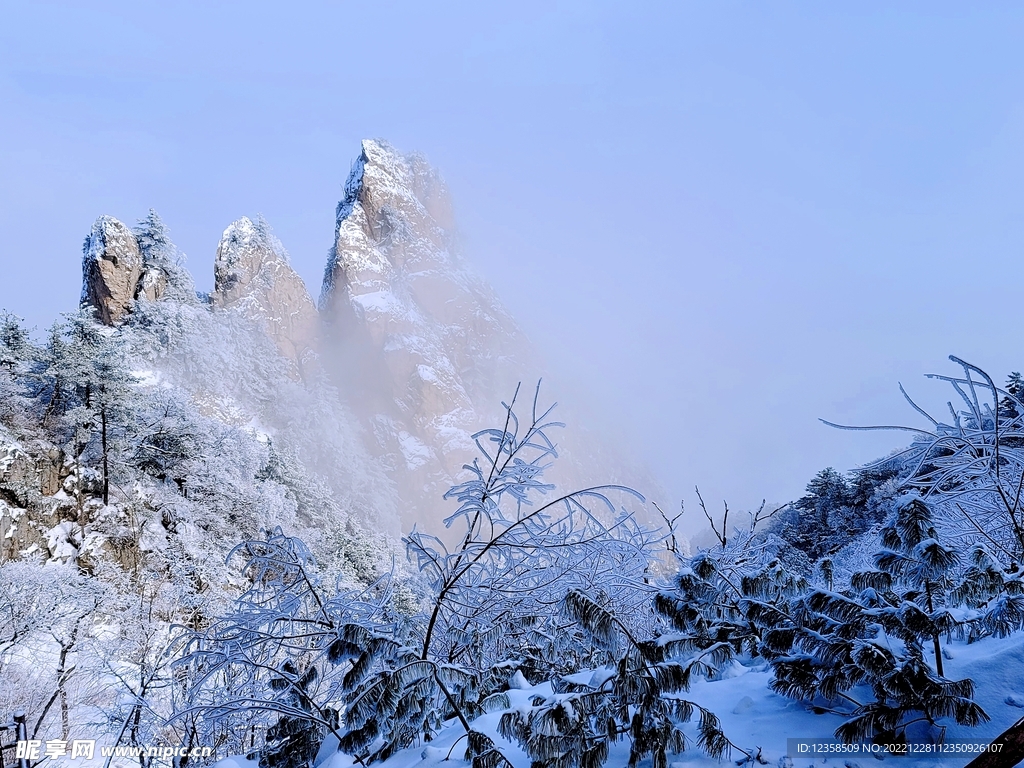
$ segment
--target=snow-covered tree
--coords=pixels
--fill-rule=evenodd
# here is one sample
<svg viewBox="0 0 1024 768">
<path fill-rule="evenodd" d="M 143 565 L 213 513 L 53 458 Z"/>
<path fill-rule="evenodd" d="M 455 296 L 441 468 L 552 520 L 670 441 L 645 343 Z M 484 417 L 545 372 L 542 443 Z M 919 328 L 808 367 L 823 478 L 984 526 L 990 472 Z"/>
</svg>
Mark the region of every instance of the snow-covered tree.
<svg viewBox="0 0 1024 768">
<path fill-rule="evenodd" d="M 366 587 L 338 585 L 323 581 L 310 551 L 299 541 L 277 530 L 262 540 L 248 541 L 234 549 L 230 559 L 238 559 L 251 586 L 236 600 L 234 611 L 200 628 L 187 630 L 179 637 L 183 652 L 177 666 L 188 683 L 187 698 L 180 702 L 172 722 L 190 721 L 199 732 L 199 742 L 241 751 L 251 750 L 253 728 L 271 728 L 261 759 L 265 765 L 289 765 L 289 754 L 316 750 L 326 734 L 332 732 L 339 741 L 347 735 L 339 726 L 339 709 L 345 701 L 358 712 L 358 703 L 351 696 L 367 675 L 373 675 L 388 665 L 387 659 L 402 654 L 402 624 L 397 617 L 389 618 L 389 587 L 382 581 Z"/>
<path fill-rule="evenodd" d="M 541 476 L 557 452 L 547 433 L 557 425 L 549 420 L 550 409 L 539 410 L 535 397 L 529 420 L 521 424 L 512 399 L 504 428 L 480 431 L 475 437 L 482 457 L 466 468 L 472 476 L 447 494 L 460 505 L 445 523 L 461 527 L 454 547 L 415 529 L 404 542 L 419 571 L 413 582 L 421 592 L 421 606 L 411 615 L 403 614 L 389 575 L 367 587 L 326 583 L 304 544 L 279 532 L 236 549 L 252 585 L 231 614 L 185 637 L 187 653 L 181 663 L 196 681 L 192 704 L 178 713 L 180 718 L 199 712 L 212 721 L 242 717 L 243 711 L 264 713 L 275 730 L 262 755 L 268 766 L 333 734 L 339 747 L 364 763 L 383 759 L 419 740 L 431 740 L 446 719 L 456 718 L 467 731 L 469 756 L 482 768 L 504 761 L 493 741 L 471 725 L 476 716 L 508 702 L 502 691 L 524 658 L 520 650 L 544 627 L 555 633 L 554 620 L 567 593 L 604 593 L 615 599 L 624 626 L 634 625 L 647 613 L 643 578 L 655 538 L 609 500 L 612 492 L 636 493 L 608 485 L 557 496 Z M 230 677 L 234 698 L 221 702 L 216 691 Z"/>
<path fill-rule="evenodd" d="M 910 405 L 929 422 L 929 427 L 849 427 L 826 423 L 844 429 L 896 429 L 910 432 L 915 436 L 910 447 L 886 461 L 897 460 L 906 467 L 904 485 L 921 492 L 926 501 L 939 511 L 940 527 L 945 526 L 949 535 L 970 546 L 983 542 L 1006 559 L 1019 562 L 1024 555 L 1024 481 L 1024 406 L 1016 394 L 997 386 L 986 371 L 954 356 L 949 358 L 963 369 L 963 376 L 928 375 L 932 378 L 949 383 L 964 406 L 959 411 L 949 402 L 951 423 L 941 422 L 916 404 L 900 387 Z"/>
<path fill-rule="evenodd" d="M 109 503 L 112 475 L 120 464 L 125 448 L 125 438 L 135 419 L 138 404 L 135 395 L 135 382 L 128 368 L 127 350 L 122 337 L 110 329 L 97 323 L 87 311 L 65 317 L 67 322 L 51 327 L 48 341 L 34 374 L 37 384 L 37 396 L 44 408 L 43 425 L 49 427 L 52 438 L 59 444 L 66 444 L 78 470 L 93 470 L 98 473 L 97 486 L 104 503 Z"/>
<path fill-rule="evenodd" d="M 965 606 L 970 610 L 970 614 L 964 618 L 962 623 L 967 629 L 969 643 L 986 635 L 1005 637 L 1024 630 L 1024 573 L 1016 563 L 1006 567 L 981 544 L 972 550 L 969 566 L 959 575 L 959 582 L 950 593 L 950 600 L 954 605 Z"/>
<path fill-rule="evenodd" d="M 8 425 L 20 431 L 27 426 L 28 395 L 32 391 L 26 388 L 28 372 L 35 362 L 37 351 L 20 319 L 6 312 L 0 312 L 0 425 Z"/>
<path fill-rule="evenodd" d="M 940 636 L 953 630 L 956 624 L 949 608 L 958 555 L 938 540 L 929 507 L 915 495 L 905 496 L 889 524 L 883 529 L 875 569 L 854 574 L 849 589 L 839 592 L 817 589 L 795 600 L 766 643 L 775 676 L 771 688 L 784 695 L 809 701 L 820 700 L 839 707 L 849 718 L 836 731 L 837 737 L 849 742 L 869 739 L 905 741 L 909 730 L 935 728 L 942 730 L 944 717 L 971 727 L 989 718 L 973 698 L 972 680 L 948 680 L 943 676 Z M 934 669 L 928 665 L 927 656 L 933 656 Z M 870 690 L 869 698 L 858 692 Z"/>
<path fill-rule="evenodd" d="M 713 712 L 679 695 L 687 691 L 693 678 L 710 677 L 732 655 L 728 642 L 721 642 L 702 649 L 670 634 L 655 638 L 638 638 L 627 624 L 618 618 L 611 602 L 573 589 L 565 598 L 565 613 L 582 627 L 592 643 L 606 653 L 608 664 L 595 671 L 555 679 L 553 696 L 534 696 L 530 710 L 514 709 L 502 715 L 499 730 L 506 738 L 518 740 L 537 768 L 597 768 L 606 762 L 611 744 L 627 738 L 630 745 L 629 767 L 633 768 L 649 755 L 654 768 L 667 768 L 669 755 L 684 752 L 689 742 L 683 726 L 698 716 L 696 745 L 713 757 L 726 756 L 731 746 Z"/>
<path fill-rule="evenodd" d="M 890 524 L 882 532 L 883 549 L 875 557 L 877 572 L 858 575 L 854 580 L 854 586 L 874 587 L 885 582 L 882 573 L 890 577 L 888 587 L 901 602 L 906 622 L 919 624 L 924 633 L 930 634 L 933 645 L 935 668 L 938 675 L 943 676 L 940 636 L 953 630 L 955 621 L 948 609 L 948 595 L 953 587 L 954 574 L 960 563 L 960 558 L 956 551 L 940 542 L 933 522 L 931 509 L 916 494 L 903 500 Z M 926 613 L 921 617 L 911 617 L 910 603 Z"/>
<path fill-rule="evenodd" d="M 160 741 L 170 742 L 172 733 L 164 724 L 171 712 L 173 678 L 170 669 L 171 661 L 172 625 L 177 622 L 191 623 L 200 612 L 200 603 L 182 586 L 167 579 L 155 569 L 142 567 L 138 562 L 133 570 L 125 570 L 111 563 L 99 563 L 97 575 L 108 588 L 108 597 L 93 613 L 97 626 L 84 658 L 80 663 L 88 674 L 106 682 L 104 696 L 95 703 L 104 715 L 103 725 L 109 744 L 145 747 Z M 151 763 L 153 759 L 140 756 L 142 768 Z"/>
<path fill-rule="evenodd" d="M 167 299 L 186 304 L 195 304 L 197 300 L 194 284 L 191 276 L 183 266 L 184 258 L 171 241 L 167 227 L 155 210 L 150 209 L 148 213 L 133 229 L 143 259 L 143 270 L 138 285 L 136 298 L 159 299 Z"/>
<path fill-rule="evenodd" d="M 898 463 L 883 460 L 875 465 L 857 470 L 848 477 L 830 467 L 818 472 L 807 485 L 805 495 L 783 512 L 769 529 L 808 555 L 812 561 L 832 556 L 855 541 L 883 519 L 889 508 L 880 497 L 884 495 L 887 482 L 899 473 Z"/>
<path fill-rule="evenodd" d="M 85 704 L 93 699 L 100 685 L 79 663 L 92 643 L 96 609 L 110 594 L 106 585 L 86 577 L 72 564 L 23 561 L 0 564 L 0 687 L 0 702 L 7 711 L 22 709 L 32 714 L 28 726 L 30 738 L 68 738 L 73 718 L 77 721 Z"/>
</svg>

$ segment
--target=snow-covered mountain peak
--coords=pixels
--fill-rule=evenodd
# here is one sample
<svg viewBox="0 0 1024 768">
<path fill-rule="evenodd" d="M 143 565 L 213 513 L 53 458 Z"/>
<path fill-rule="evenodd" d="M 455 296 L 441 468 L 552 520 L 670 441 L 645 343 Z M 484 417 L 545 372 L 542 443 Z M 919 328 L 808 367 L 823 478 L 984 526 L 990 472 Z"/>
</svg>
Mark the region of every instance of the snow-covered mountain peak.
<svg viewBox="0 0 1024 768">
<path fill-rule="evenodd" d="M 335 239 L 326 270 L 320 305 L 326 323 L 325 349 L 343 347 L 344 361 L 334 365 L 346 382 L 342 389 L 367 391 L 369 411 L 379 414 L 372 427 L 386 455 L 412 473 L 410 491 L 426 499 L 449 485 L 474 448 L 469 434 L 492 417 L 495 406 L 513 390 L 533 354 L 522 333 L 486 283 L 464 266 L 455 249 L 454 226 L 448 189 L 441 177 L 420 155 L 403 155 L 383 141 L 367 140 L 354 164 L 338 206 Z"/>
<path fill-rule="evenodd" d="M 197 299 L 192 278 L 183 265 L 184 258 L 170 241 L 167 229 L 157 213 L 153 209 L 132 228 L 111 216 L 103 215 L 96 220 L 83 245 L 83 282 L 81 306 L 92 308 L 97 320 L 108 326 L 117 326 L 125 322 L 138 301 L 158 301 L 169 298 L 182 303 L 195 303 Z"/>
<path fill-rule="evenodd" d="M 292 384 L 316 387 L 329 382 L 344 416 L 361 422 L 360 438 L 402 498 L 402 528 L 418 523 L 434 531 L 440 519 L 436 505 L 477 451 L 472 436 L 479 429 L 504 422 L 503 400 L 507 402 L 521 381 L 529 390 L 542 372 L 538 356 L 491 287 L 461 259 L 448 188 L 440 174 L 419 154 L 403 154 L 384 141 L 365 140 L 351 170 L 336 212 L 336 226 L 318 311 L 303 282 L 290 265 L 287 252 L 262 218 L 241 217 L 225 229 L 216 250 L 213 292 L 199 297 L 164 224 L 153 210 L 132 229 L 111 217 L 100 217 L 86 243 L 84 300 L 105 324 L 192 329 L 173 348 L 184 372 L 176 379 L 208 416 L 239 410 L 241 422 L 266 423 L 264 408 L 284 391 L 268 380 L 283 375 Z M 554 481 L 564 484 L 591 484 L 591 480 L 625 480 L 618 457 L 604 454 L 600 440 L 559 436 L 565 458 Z M 390 517 L 392 491 L 365 494 L 378 517 Z M 187 345 L 194 344 L 196 358 L 216 360 L 217 375 L 195 375 Z M 346 474 L 331 467 L 325 474 L 344 484 Z M 338 456 L 336 449 L 311 453 Z M 294 392 L 284 399 L 302 401 Z"/>
<path fill-rule="evenodd" d="M 262 218 L 254 222 L 247 217 L 242 217 L 230 225 L 224 232 L 218 246 L 214 269 L 215 286 L 211 299 L 216 307 L 235 309 L 264 327 L 285 357 L 299 365 L 311 352 L 318 322 L 316 308 L 303 282 L 290 266 L 287 253 Z"/>
<path fill-rule="evenodd" d="M 338 279 L 346 286 L 351 273 L 355 271 L 362 273 L 361 281 L 365 282 L 373 272 L 387 280 L 395 267 L 404 268 L 408 259 L 413 270 L 448 265 L 454 227 L 451 204 L 447 188 L 439 174 L 419 155 L 403 155 L 384 141 L 363 140 L 361 154 L 354 163 L 336 212 L 335 248 L 328 263 L 321 300 L 321 308 L 331 308 Z M 377 244 L 389 252 L 384 260 L 369 244 Z"/>
</svg>

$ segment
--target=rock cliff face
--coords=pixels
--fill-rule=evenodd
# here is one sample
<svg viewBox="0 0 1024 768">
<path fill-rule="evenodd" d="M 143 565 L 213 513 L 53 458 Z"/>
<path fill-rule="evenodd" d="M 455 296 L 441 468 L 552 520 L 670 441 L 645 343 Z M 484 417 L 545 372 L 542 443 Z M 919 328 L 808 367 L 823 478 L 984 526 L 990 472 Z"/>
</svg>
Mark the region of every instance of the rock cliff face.
<svg viewBox="0 0 1024 768">
<path fill-rule="evenodd" d="M 218 247 L 214 269 L 215 285 L 212 300 L 216 307 L 236 309 L 262 326 L 274 341 L 281 353 L 300 368 L 312 352 L 318 325 L 318 312 L 303 282 L 290 266 L 286 252 L 262 220 L 255 223 L 244 216 L 230 225 L 224 232 Z"/>
<path fill-rule="evenodd" d="M 94 224 L 83 246 L 83 278 L 82 305 L 94 308 L 97 319 L 107 325 L 120 325 L 126 319 L 135 298 L 143 267 L 143 262 L 138 242 L 134 234 L 125 224 L 110 216 L 100 216 Z"/>
<path fill-rule="evenodd" d="M 454 249 L 451 205 L 444 181 L 418 156 L 403 156 L 381 141 L 364 141 L 337 209 L 335 241 L 326 270 L 320 304 L 327 325 L 325 347 L 348 391 L 365 393 L 363 408 L 376 414 L 371 428 L 411 498 L 439 499 L 438 491 L 447 487 L 475 451 L 470 434 L 492 420 L 500 400 L 510 396 L 530 357 L 528 344 L 516 324 L 484 282 L 463 266 Z"/>
</svg>

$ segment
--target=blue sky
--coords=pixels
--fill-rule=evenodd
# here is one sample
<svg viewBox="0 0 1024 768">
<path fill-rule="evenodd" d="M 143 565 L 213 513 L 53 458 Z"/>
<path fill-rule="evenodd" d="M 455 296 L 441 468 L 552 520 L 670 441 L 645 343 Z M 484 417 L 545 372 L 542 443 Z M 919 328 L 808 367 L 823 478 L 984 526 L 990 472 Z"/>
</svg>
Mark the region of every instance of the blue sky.
<svg viewBox="0 0 1024 768">
<path fill-rule="evenodd" d="M 873 3 L 480 3 L 33 3 L 4 3 L 0 51 L 0 304 L 41 328 L 78 301 L 80 242 L 99 213 L 132 222 L 154 206 L 167 222 L 200 287 L 211 287 L 214 249 L 223 227 L 241 215 L 266 215 L 315 297 L 332 234 L 334 207 L 362 136 L 383 137 L 402 149 L 423 151 L 451 185 L 468 257 L 493 284 L 529 334 L 659 473 L 672 501 L 684 495 L 694 517 L 693 485 L 737 508 L 794 497 L 821 466 L 849 468 L 901 444 L 899 435 L 840 433 L 819 425 L 817 417 L 861 423 L 914 421 L 897 390 L 897 380 L 939 407 L 947 394 L 920 374 L 951 371 L 951 352 L 986 367 L 999 379 L 1024 365 L 1019 339 L 1024 197 L 1024 7 L 1015 4 Z"/>
</svg>

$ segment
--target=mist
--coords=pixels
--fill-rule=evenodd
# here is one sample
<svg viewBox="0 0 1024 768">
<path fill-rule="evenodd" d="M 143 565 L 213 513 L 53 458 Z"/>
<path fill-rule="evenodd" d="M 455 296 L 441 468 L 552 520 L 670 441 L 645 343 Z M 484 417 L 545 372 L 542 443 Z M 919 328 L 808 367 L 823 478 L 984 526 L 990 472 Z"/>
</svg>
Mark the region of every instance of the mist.
<svg viewBox="0 0 1024 768">
<path fill-rule="evenodd" d="M 0 709 L 0 745 L 28 768 L 48 760 L 152 768 L 533 767 L 803 765 L 824 755 L 900 753 L 913 766 L 951 755 L 978 766 L 1024 761 L 1024 656 L 1024 379 L 1016 335 L 1024 217 L 1024 7 L 906 4 L 518 2 L 514 3 L 39 2 L 5 7 L 0 33 Z"/>
<path fill-rule="evenodd" d="M 1022 18 L 1015 9 L 964 10 L 951 5 L 875 9 L 677 5 L 628 11 L 609 5 L 518 5 L 515 14 L 463 4 L 429 12 L 416 6 L 279 9 L 266 5 L 142 9 L 121 3 L 42 3 L 11 10 L 3 31 L 0 222 L 5 232 L 0 304 L 41 330 L 78 300 L 80 243 L 96 216 L 106 212 L 130 223 L 155 207 L 167 222 L 201 289 L 213 286 L 209 264 L 223 228 L 243 214 L 264 213 L 314 298 L 318 293 L 335 223 L 334 209 L 362 138 L 383 137 L 404 151 L 422 151 L 449 184 L 463 254 L 491 285 L 523 331 L 565 383 L 599 430 L 611 430 L 626 452 L 652 467 L 671 507 L 682 498 L 697 528 L 697 484 L 710 504 L 744 509 L 799 497 L 810 476 L 826 465 L 848 470 L 903 445 L 899 435 L 839 433 L 817 422 L 890 423 L 912 418 L 896 385 L 927 387 L 921 374 L 942 369 L 953 352 L 1001 377 L 1021 366 L 997 329 L 1013 325 L 1012 276 L 1021 242 L 1021 63 L 1015 52 Z M 989 285 L 991 296 L 980 307 L 968 286 Z"/>
</svg>

